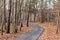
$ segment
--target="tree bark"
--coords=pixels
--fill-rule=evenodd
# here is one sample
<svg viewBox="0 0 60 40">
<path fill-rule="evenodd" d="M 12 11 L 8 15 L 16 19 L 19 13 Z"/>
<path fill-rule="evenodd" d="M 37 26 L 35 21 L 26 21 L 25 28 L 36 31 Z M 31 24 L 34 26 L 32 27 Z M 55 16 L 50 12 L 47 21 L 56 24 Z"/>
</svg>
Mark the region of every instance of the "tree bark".
<svg viewBox="0 0 60 40">
<path fill-rule="evenodd" d="M 27 20 L 27 28 L 29 25 L 29 13 L 28 11 Z"/>
<path fill-rule="evenodd" d="M 6 32 L 6 25 L 7 21 L 6 12 L 6 3 L 5 2 L 7 1 L 4 0 L 4 28 Z"/>
<path fill-rule="evenodd" d="M 36 14 L 34 14 L 34 23 L 36 19 Z"/>
<path fill-rule="evenodd" d="M 22 0 L 19 6 L 20 6 L 19 12 L 20 16 L 19 20 L 20 18 L 19 22 L 20 20 L 20 26 L 21 24 L 20 28 L 20 32 L 21 31 L 21 27 L 23 27 L 22 16 L 22 8 L 21 10 L 23 3 L 24 0 Z"/>
<path fill-rule="evenodd" d="M 59 24 L 59 12 L 58 14 L 57 17 L 58 15 L 57 20 L 57 25 L 56 34 L 58 34 Z"/>
<path fill-rule="evenodd" d="M 13 32 L 16 33 L 17 33 L 17 29 L 18 31 L 17 26 L 16 22 L 17 24 L 16 20 L 17 8 L 17 0 L 14 0 L 14 14 L 13 21 L 14 25 Z"/>
<path fill-rule="evenodd" d="M 10 22 L 11 10 L 11 0 L 9 0 L 9 8 L 8 12 L 9 10 L 8 19 L 7 29 L 7 33 L 10 33 Z"/>
</svg>

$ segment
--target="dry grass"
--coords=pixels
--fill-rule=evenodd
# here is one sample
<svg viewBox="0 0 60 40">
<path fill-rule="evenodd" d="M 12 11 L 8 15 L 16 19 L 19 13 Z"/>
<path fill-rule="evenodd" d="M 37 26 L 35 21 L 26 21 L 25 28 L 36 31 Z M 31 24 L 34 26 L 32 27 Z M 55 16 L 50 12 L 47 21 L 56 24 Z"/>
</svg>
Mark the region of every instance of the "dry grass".
<svg viewBox="0 0 60 40">
<path fill-rule="evenodd" d="M 38 40 L 60 40 L 60 33 L 58 34 L 56 34 L 56 25 L 55 25 L 52 23 L 47 23 L 49 22 L 43 23 L 36 22 L 35 24 L 36 24 L 44 28 L 45 30 L 41 36 L 40 36 Z"/>
</svg>

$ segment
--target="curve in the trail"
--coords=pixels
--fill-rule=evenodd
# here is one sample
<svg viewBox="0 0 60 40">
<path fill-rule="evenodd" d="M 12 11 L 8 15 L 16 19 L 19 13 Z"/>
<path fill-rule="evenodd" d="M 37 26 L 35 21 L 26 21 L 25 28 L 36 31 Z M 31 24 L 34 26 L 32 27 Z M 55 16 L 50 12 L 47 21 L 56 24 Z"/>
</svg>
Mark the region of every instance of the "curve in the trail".
<svg viewBox="0 0 60 40">
<path fill-rule="evenodd" d="M 42 33 L 44 29 L 43 28 L 38 26 L 39 25 L 34 24 L 30 24 L 31 27 L 32 25 L 33 30 L 32 30 L 21 35 L 17 35 L 14 39 L 15 40 L 37 40 L 38 38 Z"/>
</svg>

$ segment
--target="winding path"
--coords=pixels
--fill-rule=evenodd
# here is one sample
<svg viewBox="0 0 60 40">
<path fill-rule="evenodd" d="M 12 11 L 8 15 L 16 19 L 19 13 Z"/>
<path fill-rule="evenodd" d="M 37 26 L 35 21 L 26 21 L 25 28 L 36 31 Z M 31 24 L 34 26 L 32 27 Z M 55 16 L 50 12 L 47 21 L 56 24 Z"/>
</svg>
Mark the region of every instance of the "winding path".
<svg viewBox="0 0 60 40">
<path fill-rule="evenodd" d="M 30 24 L 30 26 L 34 27 L 32 28 L 34 29 L 21 35 L 17 35 L 14 39 L 15 40 L 37 40 L 38 38 L 42 33 L 44 29 L 40 27 L 39 26 L 34 24 Z"/>
</svg>

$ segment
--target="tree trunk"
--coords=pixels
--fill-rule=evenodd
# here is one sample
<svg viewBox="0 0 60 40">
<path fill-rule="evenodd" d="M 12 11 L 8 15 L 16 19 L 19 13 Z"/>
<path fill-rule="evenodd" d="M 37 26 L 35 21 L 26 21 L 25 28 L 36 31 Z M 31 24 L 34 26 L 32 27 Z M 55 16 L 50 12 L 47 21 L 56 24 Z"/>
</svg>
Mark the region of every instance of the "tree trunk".
<svg viewBox="0 0 60 40">
<path fill-rule="evenodd" d="M 27 20 L 27 28 L 29 25 L 29 13 L 28 11 Z"/>
<path fill-rule="evenodd" d="M 3 24 L 4 16 L 3 15 L 5 14 L 2 14 L 2 18 L 1 29 L 1 35 L 3 35 Z"/>
<path fill-rule="evenodd" d="M 41 15 L 40 20 L 40 22 L 43 23 L 44 22 L 44 18 L 43 9 L 43 0 L 41 0 L 41 12 L 40 17 Z"/>
<path fill-rule="evenodd" d="M 5 2 L 7 1 L 4 0 L 4 28 L 6 32 L 6 25 L 7 21 L 6 16 L 6 3 Z"/>
<path fill-rule="evenodd" d="M 56 34 L 58 34 L 59 24 L 59 12 L 58 14 L 57 21 L 57 25 Z"/>
<path fill-rule="evenodd" d="M 13 32 L 16 33 L 17 33 L 18 27 L 17 29 L 17 25 L 16 22 L 17 24 L 16 20 L 17 8 L 17 0 L 15 0 L 14 3 L 14 14 L 13 21 L 14 25 Z"/>
<path fill-rule="evenodd" d="M 36 14 L 34 14 L 34 23 L 36 19 Z"/>
<path fill-rule="evenodd" d="M 11 10 L 11 0 L 9 0 L 9 8 L 8 12 L 9 10 L 8 19 L 7 29 L 7 33 L 10 33 L 10 22 Z"/>
<path fill-rule="evenodd" d="M 23 23 L 22 20 L 23 22 L 22 17 L 22 8 L 21 10 L 23 3 L 24 0 L 22 0 L 20 6 L 19 4 L 20 8 L 19 10 L 20 16 L 19 20 L 20 18 L 19 22 L 20 20 L 20 26 L 21 24 L 20 28 L 20 32 L 21 31 L 21 27 L 23 27 Z"/>
</svg>

